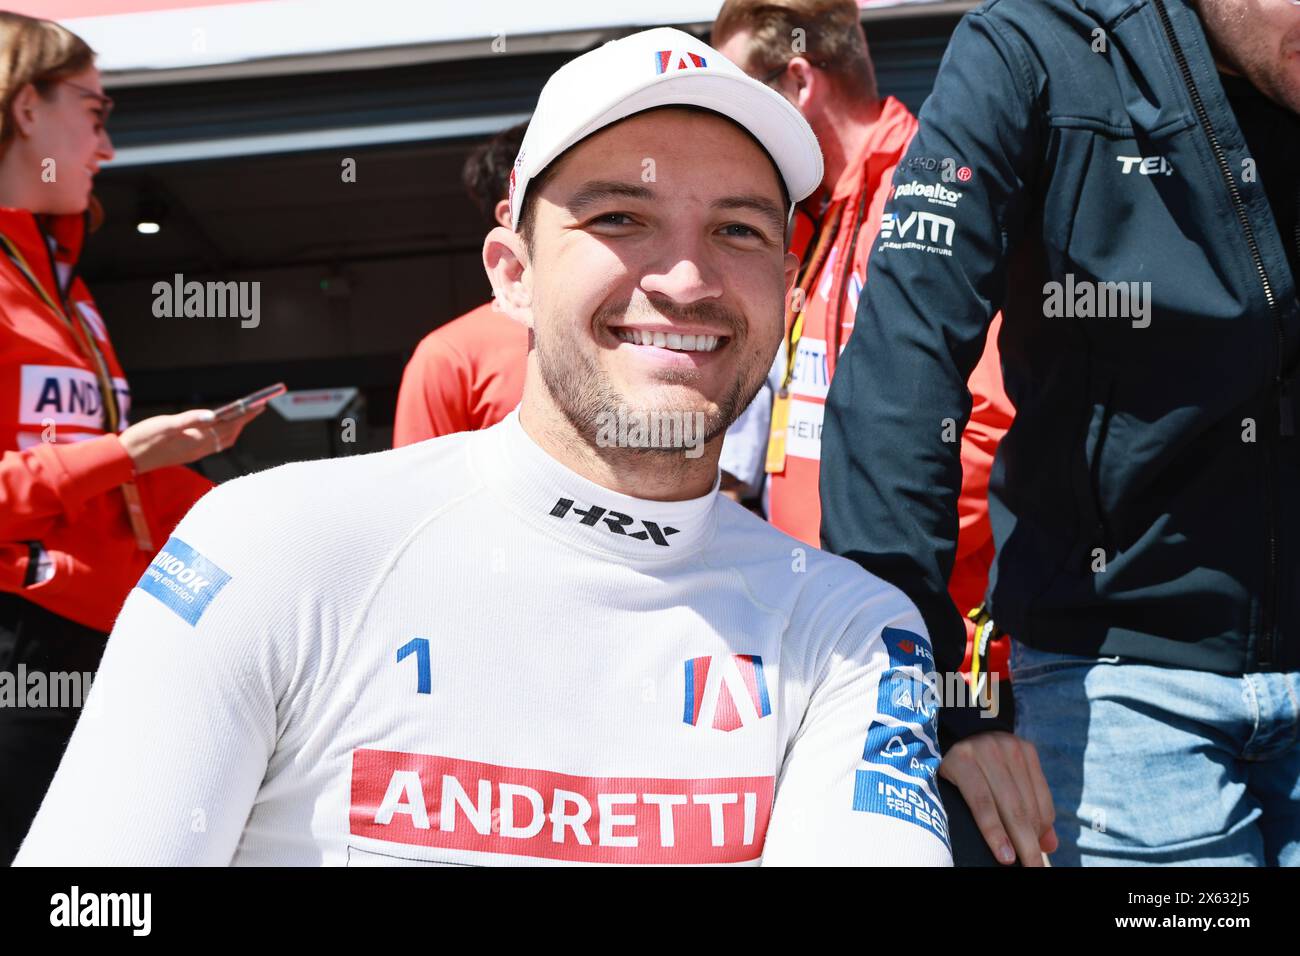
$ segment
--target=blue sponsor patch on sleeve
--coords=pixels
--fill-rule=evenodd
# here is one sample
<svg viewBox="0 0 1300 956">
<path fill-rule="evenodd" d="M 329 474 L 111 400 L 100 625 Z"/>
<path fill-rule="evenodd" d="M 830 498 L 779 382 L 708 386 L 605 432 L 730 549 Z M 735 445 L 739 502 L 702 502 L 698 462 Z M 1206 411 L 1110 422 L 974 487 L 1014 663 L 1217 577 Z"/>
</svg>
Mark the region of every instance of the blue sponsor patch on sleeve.
<svg viewBox="0 0 1300 956">
<path fill-rule="evenodd" d="M 207 607 L 230 579 L 230 575 L 179 538 L 172 536 L 149 565 L 136 587 L 150 594 L 192 626 L 196 625 Z"/>
<path fill-rule="evenodd" d="M 891 666 L 895 668 L 910 666 L 918 666 L 924 675 L 934 670 L 934 660 L 929 642 L 923 637 L 910 631 L 899 628 L 886 627 L 882 629 L 881 638 L 887 649 Z"/>
<path fill-rule="evenodd" d="M 940 761 L 939 755 L 931 747 L 928 741 L 921 737 L 911 725 L 888 725 L 875 720 L 869 729 L 862 757 L 866 762 L 887 765 L 905 774 L 930 783 L 936 779 Z"/>
<path fill-rule="evenodd" d="M 912 669 L 902 670 L 891 668 L 883 673 L 879 681 L 877 703 L 877 713 L 891 717 L 901 722 L 918 724 L 924 727 L 934 720 L 937 715 L 939 700 L 937 688 L 928 681 L 918 679 Z"/>
<path fill-rule="evenodd" d="M 905 820 L 934 834 L 951 850 L 946 813 L 941 803 L 934 798 L 926 788 L 917 783 L 904 781 L 878 770 L 857 770 L 852 810 L 879 814 Z"/>
</svg>

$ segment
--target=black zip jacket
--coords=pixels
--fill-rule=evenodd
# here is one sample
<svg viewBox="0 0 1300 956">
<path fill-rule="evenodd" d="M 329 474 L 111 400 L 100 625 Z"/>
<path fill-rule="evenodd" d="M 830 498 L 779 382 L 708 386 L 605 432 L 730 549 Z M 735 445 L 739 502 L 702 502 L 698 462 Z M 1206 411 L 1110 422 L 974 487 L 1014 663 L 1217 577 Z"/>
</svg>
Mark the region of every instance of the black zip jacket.
<svg viewBox="0 0 1300 956">
<path fill-rule="evenodd" d="M 1106 655 L 1228 674 L 1300 667 L 1300 382 L 1294 379 L 1300 340 L 1300 306 L 1285 247 L 1300 238 L 1280 234 L 1220 81 L 1201 23 L 1185 0 L 991 0 L 965 16 L 954 33 L 908 154 L 899 165 L 852 335 L 832 381 L 825 418 L 821 486 L 824 545 L 900 587 L 916 601 L 930 630 L 940 671 L 956 670 L 964 649 L 963 629 L 945 587 L 954 560 L 960 464 L 955 440 L 971 411 L 965 381 L 980 356 L 990 317 L 1001 307 L 1005 316 L 999 342 L 1007 391 L 1018 413 L 995 458 L 988 494 L 997 552 L 989 587 L 989 607 L 996 622 L 1025 644 L 1056 652 Z M 971 708 L 944 708 L 940 734 L 947 744 L 979 730 L 1008 729 L 1005 685 L 1001 720 L 980 720 Z M 1300 172 L 1289 186 L 1300 203 Z"/>
</svg>

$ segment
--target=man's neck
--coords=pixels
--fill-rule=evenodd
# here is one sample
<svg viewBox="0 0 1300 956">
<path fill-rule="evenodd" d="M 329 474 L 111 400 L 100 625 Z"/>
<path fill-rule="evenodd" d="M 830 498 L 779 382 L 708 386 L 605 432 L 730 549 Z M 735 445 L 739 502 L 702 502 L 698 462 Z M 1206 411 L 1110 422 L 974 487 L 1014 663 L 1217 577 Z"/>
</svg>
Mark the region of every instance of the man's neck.
<svg viewBox="0 0 1300 956">
<path fill-rule="evenodd" d="M 536 384 L 530 374 L 519 413 L 520 425 L 533 441 L 554 459 L 582 477 L 615 492 L 644 500 L 661 501 L 689 500 L 707 495 L 716 483 L 723 436 L 719 436 L 700 447 L 658 450 L 619 446 L 602 447 L 596 443 L 596 435 L 582 435 L 553 403 L 543 385 Z"/>
<path fill-rule="evenodd" d="M 824 177 L 821 185 L 827 195 L 833 193 L 841 177 L 850 163 L 856 160 L 881 114 L 882 102 L 878 98 L 862 103 L 857 109 L 829 112 L 822 117 L 815 130 L 822 148 L 824 163 Z"/>
</svg>

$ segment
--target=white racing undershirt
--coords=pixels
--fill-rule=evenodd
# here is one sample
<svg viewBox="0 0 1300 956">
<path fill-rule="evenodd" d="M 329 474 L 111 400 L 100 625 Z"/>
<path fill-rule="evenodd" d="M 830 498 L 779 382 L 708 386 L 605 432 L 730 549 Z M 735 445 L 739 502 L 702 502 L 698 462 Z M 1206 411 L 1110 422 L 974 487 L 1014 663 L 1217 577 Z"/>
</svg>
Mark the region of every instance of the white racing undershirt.
<svg viewBox="0 0 1300 956">
<path fill-rule="evenodd" d="M 496 427 L 370 455 L 287 465 L 227 483 L 204 497 L 181 523 L 126 602 L 68 750 L 16 862 L 43 865 L 217 864 L 366 865 L 585 863 L 776 863 L 951 864 L 945 820 L 934 779 L 938 764 L 933 703 L 921 693 L 934 668 L 921 618 L 903 594 L 846 560 L 803 546 L 716 493 L 678 503 L 634 499 L 587 481 L 548 456 L 522 429 L 516 412 Z"/>
</svg>

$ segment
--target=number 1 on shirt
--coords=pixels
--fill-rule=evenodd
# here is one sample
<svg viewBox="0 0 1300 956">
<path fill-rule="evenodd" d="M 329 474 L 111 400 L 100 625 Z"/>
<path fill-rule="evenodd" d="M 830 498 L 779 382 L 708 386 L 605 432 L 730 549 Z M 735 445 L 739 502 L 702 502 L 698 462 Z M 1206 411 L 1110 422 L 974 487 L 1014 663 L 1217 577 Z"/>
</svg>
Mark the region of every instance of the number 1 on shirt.
<svg viewBox="0 0 1300 956">
<path fill-rule="evenodd" d="M 430 650 L 428 638 L 415 638 L 398 650 L 396 659 L 399 663 L 412 653 L 416 653 L 418 678 L 417 693 L 422 694 L 431 694 Z"/>
</svg>

